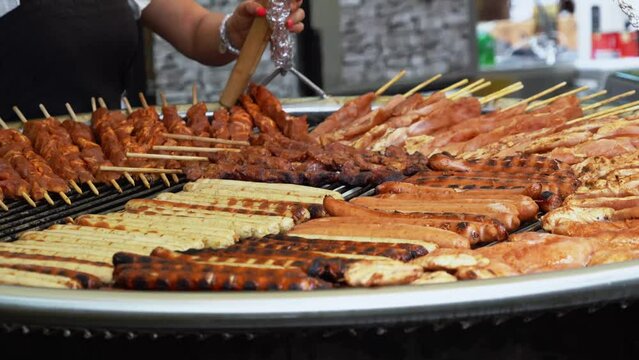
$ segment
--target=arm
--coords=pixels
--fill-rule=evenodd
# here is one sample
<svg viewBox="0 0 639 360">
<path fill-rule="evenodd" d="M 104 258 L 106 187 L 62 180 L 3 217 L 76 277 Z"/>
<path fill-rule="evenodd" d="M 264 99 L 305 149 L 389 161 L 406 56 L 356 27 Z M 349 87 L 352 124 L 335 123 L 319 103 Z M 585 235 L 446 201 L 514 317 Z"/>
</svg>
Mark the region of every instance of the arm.
<svg viewBox="0 0 639 360">
<path fill-rule="evenodd" d="M 219 48 L 221 41 L 219 34 L 219 29 L 225 14 L 214 12 L 210 12 L 193 0 L 154 0 L 143 10 L 141 19 L 143 24 L 175 46 L 178 51 L 195 60 L 207 65 L 222 65 L 234 60 L 235 56 L 229 53 L 220 53 Z M 252 1 L 243 1 L 235 10 L 227 25 L 230 42 L 235 48 L 240 48 L 244 41 L 255 16 L 264 16 L 264 10 L 258 2 Z M 300 7 L 302 0 L 297 0 L 292 6 L 292 12 L 287 25 L 292 32 L 301 32 L 303 28 L 304 11 Z"/>
</svg>

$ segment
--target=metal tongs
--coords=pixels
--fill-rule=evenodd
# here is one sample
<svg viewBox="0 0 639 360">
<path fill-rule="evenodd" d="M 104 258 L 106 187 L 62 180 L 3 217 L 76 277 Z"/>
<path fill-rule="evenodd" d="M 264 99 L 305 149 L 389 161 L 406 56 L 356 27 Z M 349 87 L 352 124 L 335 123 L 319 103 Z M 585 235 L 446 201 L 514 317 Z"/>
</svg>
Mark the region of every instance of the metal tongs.
<svg viewBox="0 0 639 360">
<path fill-rule="evenodd" d="M 261 81 L 263 85 L 269 84 L 277 75 L 284 76 L 290 72 L 311 88 L 322 98 L 329 97 L 323 90 L 304 75 L 293 67 L 293 43 L 289 32 L 285 24 L 290 12 L 290 0 L 269 0 L 266 19 L 262 18 L 255 19 L 224 89 L 220 97 L 220 104 L 226 107 L 232 107 L 246 88 L 259 62 L 268 42 L 271 42 L 271 58 L 276 67 L 275 71 Z"/>
</svg>

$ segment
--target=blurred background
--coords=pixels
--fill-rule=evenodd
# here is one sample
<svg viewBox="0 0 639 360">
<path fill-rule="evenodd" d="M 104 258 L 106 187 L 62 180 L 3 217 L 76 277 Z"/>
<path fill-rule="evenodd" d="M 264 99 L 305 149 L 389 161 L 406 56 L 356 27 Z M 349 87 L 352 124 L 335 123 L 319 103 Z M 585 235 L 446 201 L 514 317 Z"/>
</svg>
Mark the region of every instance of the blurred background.
<svg viewBox="0 0 639 360">
<path fill-rule="evenodd" d="M 523 97 L 565 80 L 573 87 L 588 85 L 591 93 L 606 88 L 615 93 L 634 87 L 639 77 L 639 35 L 630 26 L 627 17 L 612 0 L 385 0 L 305 0 L 304 7 L 307 12 L 306 31 L 296 39 L 296 67 L 332 95 L 358 94 L 376 88 L 402 69 L 408 69 L 408 75 L 392 90 L 400 92 L 437 73 L 444 73 L 444 79 L 433 86 L 440 87 L 465 77 L 490 79 L 494 87 L 484 89 L 486 93 L 517 81 L 523 81 L 526 89 L 515 95 Z M 179 54 L 161 38 L 147 34 L 144 41 L 145 59 L 139 62 L 146 70 L 134 86 L 145 89 L 150 97 L 156 96 L 160 90 L 164 91 L 171 102 L 189 102 L 191 84 L 197 83 L 205 100 L 214 101 L 223 87 L 231 67 L 212 68 L 200 65 Z M 269 86 L 280 98 L 314 95 L 293 76 L 277 77 Z M 230 12 L 239 0 L 199 0 L 201 4 L 211 9 Z M 258 81 L 274 70 L 267 50 L 254 79 Z"/>
</svg>

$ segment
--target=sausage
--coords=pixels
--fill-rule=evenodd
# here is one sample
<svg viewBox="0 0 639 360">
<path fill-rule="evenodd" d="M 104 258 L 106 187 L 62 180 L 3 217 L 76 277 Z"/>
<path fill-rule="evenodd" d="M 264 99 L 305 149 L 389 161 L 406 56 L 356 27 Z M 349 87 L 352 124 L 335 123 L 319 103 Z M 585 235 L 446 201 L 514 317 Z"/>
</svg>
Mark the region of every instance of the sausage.
<svg viewBox="0 0 639 360">
<path fill-rule="evenodd" d="M 80 284 L 83 289 L 95 289 L 102 286 L 102 282 L 98 277 L 88 273 L 71 270 L 63 268 L 37 265 L 15 264 L 0 264 L 0 268 L 9 268 L 18 270 L 64 277 L 71 279 Z"/>
<path fill-rule="evenodd" d="M 429 194 L 388 194 L 376 196 L 376 198 L 393 199 L 418 200 L 423 200 L 435 203 L 475 204 L 496 203 L 508 204 L 516 206 L 521 221 L 534 219 L 539 211 L 539 207 L 530 197 L 522 196 L 510 195 L 510 198 L 502 197 L 489 197 L 475 198 L 458 194 L 447 194 L 443 195 Z"/>
<path fill-rule="evenodd" d="M 445 212 L 484 215 L 494 218 L 502 223 L 508 231 L 512 231 L 516 229 L 520 226 L 520 222 L 517 211 L 515 206 L 496 203 L 478 204 L 454 204 L 426 202 L 417 200 L 406 200 L 384 199 L 369 197 L 360 197 L 352 200 L 351 203 L 382 211 L 398 211 L 404 213 L 409 212 Z"/>
<path fill-rule="evenodd" d="M 347 254 L 376 256 L 383 256 L 395 260 L 406 262 L 423 255 L 427 254 L 427 250 L 422 246 L 409 244 L 364 243 L 352 241 L 326 241 L 319 239 L 307 239 L 291 236 L 270 236 L 265 238 L 244 240 L 227 248 L 228 250 L 235 249 L 264 248 L 262 249 L 281 250 L 316 251 L 327 253 Z"/>
<path fill-rule="evenodd" d="M 452 231 L 469 238 L 472 245 L 479 242 L 488 242 L 505 240 L 507 237 L 507 232 L 503 224 L 496 221 L 483 218 L 467 219 L 451 219 L 441 218 L 439 219 L 426 216 L 420 217 L 420 213 L 407 214 L 403 213 L 392 213 L 381 211 L 372 210 L 367 208 L 327 197 L 323 205 L 332 216 L 351 216 L 369 219 L 374 218 L 386 218 L 393 222 L 398 222 L 410 224 L 419 224 L 426 226 L 437 227 L 446 230 Z"/>
<path fill-rule="evenodd" d="M 391 220 L 379 219 L 351 218 L 345 221 L 341 218 L 327 217 L 329 218 L 315 219 L 297 226 L 289 233 L 293 235 L 304 236 L 304 234 L 335 236 L 372 237 L 378 237 L 399 240 L 414 240 L 428 242 L 436 244 L 440 247 L 469 248 L 470 244 L 469 240 L 465 237 L 450 231 L 429 227 L 395 222 Z"/>
<path fill-rule="evenodd" d="M 501 158 L 497 158 L 470 160 L 457 159 L 449 154 L 443 153 L 438 153 L 429 157 L 429 167 L 434 170 L 443 171 L 458 171 L 462 172 L 485 171 L 494 171 L 516 173 L 521 172 L 522 169 L 541 174 L 553 174 L 562 171 L 568 173 L 572 173 L 570 166 L 559 161 L 548 157 L 536 155 L 525 155 L 509 156 Z"/>
<path fill-rule="evenodd" d="M 257 270 L 245 269 L 241 271 L 226 267 L 209 265 L 205 266 L 191 264 L 187 265 L 177 264 L 144 264 L 142 265 L 123 265 L 114 278 L 114 287 L 126 289 L 145 290 L 190 291 L 215 290 L 252 290 L 256 291 L 279 290 L 300 290 L 305 291 L 310 290 L 331 288 L 331 284 L 322 280 L 309 277 L 297 269 L 263 269 Z"/>
</svg>

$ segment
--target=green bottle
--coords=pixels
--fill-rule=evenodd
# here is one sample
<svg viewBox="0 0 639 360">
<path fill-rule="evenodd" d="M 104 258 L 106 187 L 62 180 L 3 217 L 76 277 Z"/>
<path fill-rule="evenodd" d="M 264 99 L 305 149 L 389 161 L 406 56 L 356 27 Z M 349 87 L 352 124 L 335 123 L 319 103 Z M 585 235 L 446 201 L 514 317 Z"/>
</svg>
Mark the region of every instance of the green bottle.
<svg viewBox="0 0 639 360">
<path fill-rule="evenodd" d="M 484 32 L 480 32 L 477 36 L 478 56 L 479 66 L 495 65 L 495 41 L 493 37 L 488 33 Z"/>
</svg>

